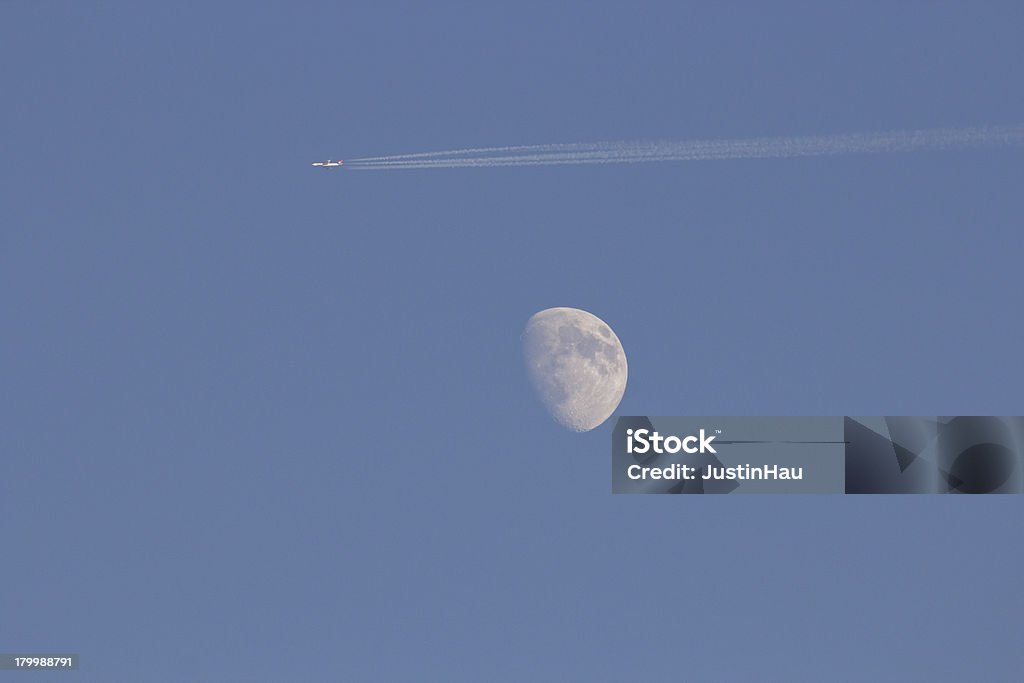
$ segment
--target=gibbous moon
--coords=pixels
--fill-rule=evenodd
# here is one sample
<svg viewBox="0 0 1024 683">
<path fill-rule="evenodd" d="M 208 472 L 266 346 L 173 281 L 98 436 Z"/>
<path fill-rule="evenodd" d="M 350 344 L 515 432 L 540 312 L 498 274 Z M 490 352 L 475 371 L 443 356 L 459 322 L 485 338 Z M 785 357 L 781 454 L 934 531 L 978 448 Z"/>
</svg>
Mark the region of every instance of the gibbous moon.
<svg viewBox="0 0 1024 683">
<path fill-rule="evenodd" d="M 566 428 L 580 432 L 589 431 L 604 422 L 616 409 L 624 393 L 627 380 L 627 362 L 623 348 L 617 336 L 607 324 L 592 314 L 579 309 L 559 307 L 542 310 L 531 317 L 522 336 L 524 356 L 531 381 L 539 397 L 554 419 Z"/>
</svg>

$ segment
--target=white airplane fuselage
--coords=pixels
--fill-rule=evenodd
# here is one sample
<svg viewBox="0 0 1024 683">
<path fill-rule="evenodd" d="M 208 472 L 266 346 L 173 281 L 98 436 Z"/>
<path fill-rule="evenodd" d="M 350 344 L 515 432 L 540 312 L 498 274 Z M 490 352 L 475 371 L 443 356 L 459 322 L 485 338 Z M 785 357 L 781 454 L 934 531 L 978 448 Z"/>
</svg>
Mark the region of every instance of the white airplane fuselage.
<svg viewBox="0 0 1024 683">
<path fill-rule="evenodd" d="M 339 167 L 343 165 L 343 160 L 333 161 L 329 159 L 327 161 L 321 162 L 314 162 L 311 166 L 328 168 Z"/>
</svg>

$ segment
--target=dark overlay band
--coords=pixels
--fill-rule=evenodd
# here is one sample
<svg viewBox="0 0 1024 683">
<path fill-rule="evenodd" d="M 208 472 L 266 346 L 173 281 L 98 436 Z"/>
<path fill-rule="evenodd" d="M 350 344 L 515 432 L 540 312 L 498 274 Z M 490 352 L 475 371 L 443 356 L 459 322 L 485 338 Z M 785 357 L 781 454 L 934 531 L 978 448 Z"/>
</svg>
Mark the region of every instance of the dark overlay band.
<svg viewBox="0 0 1024 683">
<path fill-rule="evenodd" d="M 1024 417 L 972 416 L 940 417 L 905 416 L 721 417 L 666 417 L 626 416 L 617 418 L 612 434 L 612 493 L 1000 493 L 1024 493 Z"/>
</svg>

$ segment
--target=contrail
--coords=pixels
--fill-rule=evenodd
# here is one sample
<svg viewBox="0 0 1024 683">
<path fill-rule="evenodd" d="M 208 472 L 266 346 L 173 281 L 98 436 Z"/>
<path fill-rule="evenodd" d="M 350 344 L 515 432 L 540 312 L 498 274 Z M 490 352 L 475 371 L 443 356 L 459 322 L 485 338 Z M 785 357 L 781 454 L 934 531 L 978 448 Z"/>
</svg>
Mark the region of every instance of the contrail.
<svg viewBox="0 0 1024 683">
<path fill-rule="evenodd" d="M 557 143 L 553 144 L 521 145 L 511 146 L 467 148 L 439 151 L 360 158 L 348 160 L 347 163 L 356 163 L 386 161 L 396 161 L 444 157 L 460 157 L 469 155 L 486 154 L 490 155 L 518 153 L 537 153 L 583 151 L 589 151 L 596 150 L 609 143 Z"/>
<path fill-rule="evenodd" d="M 410 169 L 595 164 L 783 158 L 856 154 L 871 154 L 1024 145 L 1024 125 L 968 128 L 948 128 L 794 137 L 770 137 L 743 139 L 640 142 L 604 142 L 584 144 L 531 145 L 489 148 L 469 148 L 442 152 L 359 159 L 346 162 L 346 167 L 355 170 L 397 170 Z"/>
</svg>

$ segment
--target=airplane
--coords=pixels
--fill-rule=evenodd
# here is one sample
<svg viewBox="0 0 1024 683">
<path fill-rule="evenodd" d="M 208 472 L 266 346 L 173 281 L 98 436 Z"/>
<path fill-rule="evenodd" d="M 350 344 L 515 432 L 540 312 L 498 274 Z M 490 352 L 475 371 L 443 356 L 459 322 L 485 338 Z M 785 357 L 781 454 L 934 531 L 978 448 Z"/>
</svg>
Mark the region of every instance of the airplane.
<svg viewBox="0 0 1024 683">
<path fill-rule="evenodd" d="M 313 162 L 311 166 L 328 168 L 339 167 L 343 165 L 343 160 L 333 161 L 329 159 L 324 162 Z"/>
</svg>

